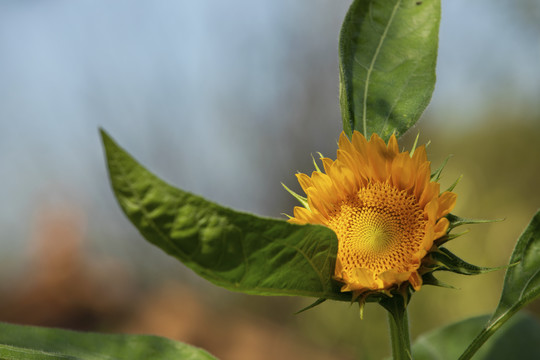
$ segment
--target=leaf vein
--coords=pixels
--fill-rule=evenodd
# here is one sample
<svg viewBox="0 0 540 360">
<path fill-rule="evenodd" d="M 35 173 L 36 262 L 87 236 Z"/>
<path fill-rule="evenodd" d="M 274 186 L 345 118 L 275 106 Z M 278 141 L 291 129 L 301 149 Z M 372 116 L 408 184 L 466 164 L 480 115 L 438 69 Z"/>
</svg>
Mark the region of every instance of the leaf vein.
<svg viewBox="0 0 540 360">
<path fill-rule="evenodd" d="M 374 54 L 366 75 L 366 80 L 364 89 L 362 123 L 363 121 L 363 132 L 365 137 L 368 138 L 367 129 L 367 100 L 369 89 L 370 78 L 374 68 L 375 63 L 377 59 L 383 44 L 386 39 L 388 31 L 393 21 L 395 15 L 401 3 L 401 0 L 398 0 L 394 6 L 392 12 L 379 41 Z"/>
</svg>

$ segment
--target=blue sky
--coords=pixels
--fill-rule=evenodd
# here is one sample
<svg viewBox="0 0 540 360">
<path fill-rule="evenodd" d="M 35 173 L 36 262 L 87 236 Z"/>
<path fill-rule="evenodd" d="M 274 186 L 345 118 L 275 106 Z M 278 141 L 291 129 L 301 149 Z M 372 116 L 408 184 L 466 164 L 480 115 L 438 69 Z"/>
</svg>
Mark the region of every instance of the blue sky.
<svg viewBox="0 0 540 360">
<path fill-rule="evenodd" d="M 280 192 L 279 181 L 294 182 L 292 175 L 296 170 L 287 141 L 298 141 L 307 148 L 300 156 L 308 158 L 310 152 L 333 147 L 340 128 L 337 86 L 337 39 L 341 22 L 350 2 L 342 0 L 203 1 L 5 0 L 0 2 L 0 167 L 2 174 L 0 222 L 5 230 L 2 244 L 17 242 L 29 235 L 27 226 L 38 203 L 75 202 L 93 214 L 90 223 L 113 228 L 118 221 L 127 227 L 109 192 L 97 130 L 100 125 L 146 165 L 171 182 L 229 206 L 274 216 L 283 196 L 269 197 L 261 191 Z M 431 121 L 443 124 L 451 122 L 464 129 L 474 125 L 493 104 L 513 115 L 540 113 L 539 29 L 510 11 L 513 1 L 443 1 L 437 86 L 429 112 Z M 313 104 L 319 110 L 305 113 L 297 109 Z M 307 95 L 316 86 L 321 96 L 314 99 Z M 308 70 L 312 78 L 306 81 Z"/>
</svg>

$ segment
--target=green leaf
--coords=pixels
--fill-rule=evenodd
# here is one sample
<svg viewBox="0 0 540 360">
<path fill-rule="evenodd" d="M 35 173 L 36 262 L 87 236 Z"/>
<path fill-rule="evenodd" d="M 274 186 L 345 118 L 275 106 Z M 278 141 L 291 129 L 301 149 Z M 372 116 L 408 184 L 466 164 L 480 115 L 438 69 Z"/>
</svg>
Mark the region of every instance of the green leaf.
<svg viewBox="0 0 540 360">
<path fill-rule="evenodd" d="M 326 227 L 315 225 L 294 225 L 281 220 L 261 218 L 249 214 L 237 212 L 210 202 L 200 197 L 168 185 L 139 164 L 113 141 L 105 132 L 101 131 L 107 159 L 110 179 L 116 197 L 125 214 L 147 240 L 181 261 L 198 274 L 213 283 L 230 290 L 259 295 L 294 295 L 350 301 L 351 293 L 340 293 L 340 284 L 332 279 L 337 253 L 337 239 L 335 233 Z"/>
<path fill-rule="evenodd" d="M 499 267 L 496 268 L 480 267 L 466 262 L 454 254 L 446 248 L 441 247 L 435 252 L 431 253 L 431 258 L 439 264 L 435 269 L 436 270 L 448 271 L 464 275 L 477 275 L 502 269 Z"/>
<path fill-rule="evenodd" d="M 446 166 L 448 162 L 453 155 L 448 155 L 441 165 L 437 168 L 433 174 L 431 174 L 431 181 L 439 182 L 442 172 Z"/>
<path fill-rule="evenodd" d="M 484 346 L 475 355 L 474 360 L 496 360 L 519 359 L 540 359 L 540 325 L 536 319 L 525 313 L 520 313 L 502 327 L 498 333 L 486 342 Z M 420 336 L 413 345 L 414 360 L 453 360 L 457 359 L 469 343 L 471 338 L 475 336 L 489 319 L 490 315 L 486 315 L 467 319 L 433 331 Z"/>
<path fill-rule="evenodd" d="M 462 218 L 453 214 L 448 214 L 446 216 L 450 223 L 449 227 L 449 231 L 457 227 L 470 224 L 476 224 L 491 223 L 503 221 L 505 219 L 472 219 Z"/>
<path fill-rule="evenodd" d="M 467 359 L 471 358 L 484 342 L 521 308 L 540 296 L 540 211 L 537 212 L 530 223 L 518 240 L 510 259 L 508 270 L 506 272 L 503 289 L 499 303 L 489 322 L 467 349 L 460 359 Z"/>
<path fill-rule="evenodd" d="M 398 137 L 414 125 L 430 101 L 435 83 L 435 72 L 438 44 L 438 34 L 440 18 L 440 0 L 356 0 L 352 4 L 345 18 L 340 35 L 339 53 L 340 63 L 340 101 L 344 130 L 350 137 L 353 130 L 358 130 L 368 137 L 375 131 L 386 141 L 394 131 Z"/>
<path fill-rule="evenodd" d="M 172 360 L 180 359 L 187 360 L 213 360 L 217 359 L 205 351 L 192 346 L 157 336 L 133 335 L 121 335 L 86 333 L 57 329 L 0 323 L 0 358 L 16 360 L 74 359 L 95 360 L 144 360 L 149 359 Z"/>
<path fill-rule="evenodd" d="M 492 317 L 493 322 L 511 312 L 517 310 L 536 298 L 540 295 L 540 210 L 535 215 L 526 229 L 520 237 L 515 247 L 509 262 L 510 266 L 506 273 L 501 298 L 497 308 Z"/>
</svg>

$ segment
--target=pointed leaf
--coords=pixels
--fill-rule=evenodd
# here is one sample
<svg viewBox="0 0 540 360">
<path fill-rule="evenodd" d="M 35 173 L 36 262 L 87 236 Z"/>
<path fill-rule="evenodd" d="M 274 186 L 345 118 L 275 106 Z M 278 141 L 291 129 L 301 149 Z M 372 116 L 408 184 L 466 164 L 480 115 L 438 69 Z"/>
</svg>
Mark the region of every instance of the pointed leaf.
<svg viewBox="0 0 540 360">
<path fill-rule="evenodd" d="M 506 273 L 501 298 L 498 306 L 491 319 L 494 320 L 515 308 L 520 308 L 529 302 L 540 296 L 540 211 L 538 211 L 526 229 L 520 237 L 515 247 L 509 262 L 510 266 Z"/>
<path fill-rule="evenodd" d="M 521 308 L 540 296 L 540 211 L 537 212 L 530 223 L 518 240 L 510 259 L 508 270 L 506 272 L 503 289 L 499 303 L 489 322 L 467 349 L 460 359 L 467 359 L 471 358 L 484 342 Z"/>
<path fill-rule="evenodd" d="M 430 101 L 435 83 L 435 71 L 438 43 L 438 34 L 440 18 L 440 0 L 377 0 L 355 0 L 348 11 L 341 30 L 339 47 L 340 69 L 340 101 L 344 130 L 350 137 L 353 130 L 358 130 L 368 137 L 374 132 L 378 133 L 386 141 L 394 131 L 398 137 L 416 122 Z"/>
<path fill-rule="evenodd" d="M 201 349 L 185 344 L 157 336 L 135 335 L 122 335 L 86 333 L 57 329 L 0 323 L 0 359 L 25 360 L 65 359 L 76 360 L 119 360 L 123 359 L 138 360 L 154 359 L 171 360 L 181 359 L 190 360 L 215 360 L 216 358 Z"/>
<path fill-rule="evenodd" d="M 423 285 L 429 285 L 441 287 L 451 289 L 456 289 L 455 287 L 449 284 L 447 284 L 441 281 L 434 276 L 433 272 L 429 272 L 422 275 L 422 279 Z"/>
<path fill-rule="evenodd" d="M 495 268 L 481 267 L 467 263 L 451 252 L 445 248 L 439 248 L 438 252 L 434 252 L 430 255 L 434 260 L 441 264 L 436 270 L 450 271 L 456 273 L 464 275 L 476 275 L 485 273 L 497 270 L 502 268 Z"/>
<path fill-rule="evenodd" d="M 525 313 L 520 314 L 504 325 L 497 334 L 490 339 L 475 355 L 474 360 L 496 360 L 519 359 L 540 359 L 540 325 L 535 318 Z M 419 336 L 413 346 L 414 360 L 456 360 L 469 343 L 471 338 L 480 331 L 489 318 L 489 314 L 464 320 Z"/>
<path fill-rule="evenodd" d="M 302 206 L 308 209 L 309 209 L 309 205 L 307 199 L 307 198 L 300 195 L 293 191 L 284 184 L 282 182 L 281 184 L 285 189 L 288 192 L 301 203 Z"/>
<path fill-rule="evenodd" d="M 449 227 L 449 231 L 459 226 L 470 224 L 477 224 L 490 223 L 503 221 L 505 219 L 472 219 L 462 218 L 458 216 L 451 214 L 449 214 L 445 217 L 447 217 L 450 223 Z"/>
<path fill-rule="evenodd" d="M 314 225 L 294 225 L 281 220 L 261 218 L 249 214 L 237 212 L 210 202 L 200 197 L 168 185 L 139 164 L 102 130 L 102 137 L 105 148 L 111 182 L 116 197 L 125 214 L 147 240 L 181 261 L 201 276 L 215 284 L 231 290 L 260 295 L 297 295 L 350 301 L 351 293 L 341 293 L 339 284 L 332 279 L 337 253 L 337 239 L 335 233 L 326 227 Z"/>
<path fill-rule="evenodd" d="M 453 155 L 448 155 L 441 165 L 431 174 L 431 181 L 439 182 L 442 172 L 446 166 L 448 162 Z"/>
<path fill-rule="evenodd" d="M 467 230 L 460 233 L 458 233 L 452 234 L 448 233 L 442 237 L 438 239 L 437 240 L 437 246 L 440 246 L 450 241 L 469 233 L 469 230 Z"/>
<path fill-rule="evenodd" d="M 460 175 L 455 181 L 454 183 L 450 185 L 446 191 L 448 192 L 452 192 L 454 189 L 459 183 L 463 177 L 463 175 Z"/>
<path fill-rule="evenodd" d="M 311 309 L 325 302 L 328 299 L 322 298 L 320 298 L 318 299 L 309 305 L 296 312 L 295 315 L 296 315 Z"/>
</svg>

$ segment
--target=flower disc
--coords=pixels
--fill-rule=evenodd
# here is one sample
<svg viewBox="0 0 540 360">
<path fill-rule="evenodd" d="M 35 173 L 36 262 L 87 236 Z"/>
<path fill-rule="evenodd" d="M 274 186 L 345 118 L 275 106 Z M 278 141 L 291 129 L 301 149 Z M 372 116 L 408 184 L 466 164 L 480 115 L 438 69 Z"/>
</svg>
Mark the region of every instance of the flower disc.
<svg viewBox="0 0 540 360">
<path fill-rule="evenodd" d="M 430 180 L 430 164 L 427 160 L 424 146 L 420 147 L 411 155 L 407 152 L 399 152 L 395 136 L 391 137 L 387 146 L 381 138 L 374 134 L 369 142 L 359 133 L 355 131 L 351 143 L 343 133 L 340 138 L 336 161 L 322 157 L 325 173 L 316 170 L 310 178 L 304 174 L 297 174 L 300 183 L 307 195 L 306 207 L 295 207 L 294 216 L 288 221 L 300 224 L 310 223 L 325 225 L 335 232 L 339 241 L 335 273 L 335 278 L 344 283 L 341 291 L 352 291 L 357 295 L 370 291 L 387 291 L 408 281 L 417 291 L 421 286 L 422 282 L 420 275 L 422 258 L 436 245 L 436 240 L 445 234 L 448 227 L 448 221 L 444 216 L 450 212 L 455 203 L 456 195 L 450 192 L 439 193 L 439 184 Z"/>
</svg>

